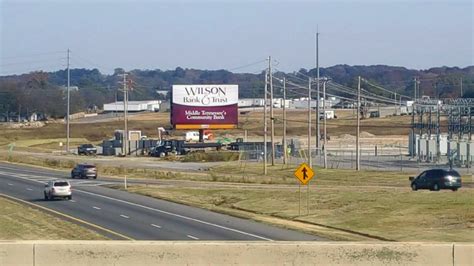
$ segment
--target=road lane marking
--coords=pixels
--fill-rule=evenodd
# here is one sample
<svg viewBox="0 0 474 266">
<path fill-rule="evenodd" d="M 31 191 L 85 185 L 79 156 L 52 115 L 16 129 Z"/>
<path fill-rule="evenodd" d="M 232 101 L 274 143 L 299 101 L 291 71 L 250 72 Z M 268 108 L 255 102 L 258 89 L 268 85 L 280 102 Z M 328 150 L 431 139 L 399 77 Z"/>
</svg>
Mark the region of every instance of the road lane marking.
<svg viewBox="0 0 474 266">
<path fill-rule="evenodd" d="M 32 191 L 34 190 L 30 188 L 26 188 L 27 189 L 25 190 Z"/>
<path fill-rule="evenodd" d="M 94 206 L 92 207 L 95 209 L 100 210 L 101 208 Z"/>
<path fill-rule="evenodd" d="M 0 174 L 6 175 L 6 176 L 18 178 L 35 182 L 41 183 L 45 183 L 49 181 L 59 180 L 67 178 L 61 177 L 52 178 L 45 176 L 40 176 L 28 174 L 23 174 L 19 173 L 9 172 L 0 171 Z M 114 184 L 113 182 L 98 181 L 94 180 L 88 181 L 82 181 L 70 180 L 70 183 L 75 186 L 85 187 L 102 186 Z M 0 169 L 1 171 L 1 166 Z"/>
<path fill-rule="evenodd" d="M 161 228 L 161 226 L 155 224 L 151 224 L 151 226 L 158 228 Z"/>
<path fill-rule="evenodd" d="M 236 229 L 216 224 L 204 221 L 186 216 L 154 208 L 134 203 L 114 198 L 82 190 L 74 190 L 77 192 L 83 193 L 115 201 L 134 206 L 139 207 L 164 214 L 180 218 L 187 220 L 192 221 L 210 226 L 233 232 L 238 233 L 256 238 L 269 241 L 274 241 L 272 239 L 246 232 Z"/>
<path fill-rule="evenodd" d="M 14 197 L 1 193 L 0 192 L 0 197 L 4 197 L 12 200 L 20 202 L 24 204 L 32 206 L 66 218 L 92 227 L 106 232 L 120 237 L 129 240 L 135 240 L 135 239 L 111 230 L 96 224 L 89 222 L 86 221 L 52 209 L 30 202 Z"/>
<path fill-rule="evenodd" d="M 11 183 L 6 183 L 10 186 L 13 186 L 13 184 Z"/>
<path fill-rule="evenodd" d="M 75 203 L 77 201 L 73 200 L 71 200 L 69 201 Z"/>
<path fill-rule="evenodd" d="M 121 214 L 120 216 L 124 218 L 129 219 L 131 217 Z"/>
<path fill-rule="evenodd" d="M 200 239 L 191 235 L 187 235 L 187 237 L 195 240 L 199 240 Z"/>
<path fill-rule="evenodd" d="M 216 224 L 204 221 L 186 216 L 154 208 L 134 203 L 129 202 L 122 200 L 106 196 L 94 193 L 81 190 L 75 190 L 76 192 L 83 193 L 111 200 L 118 202 L 124 203 L 129 205 L 139 207 L 153 211 L 172 216 L 199 223 L 214 227 L 233 232 L 238 233 L 256 238 L 268 241 L 274 241 L 272 239 L 246 232 L 236 229 Z M 22 177 L 18 177 L 30 181 L 45 184 L 42 182 Z M 123 236 L 125 238 L 132 240 L 131 238 Z"/>
</svg>

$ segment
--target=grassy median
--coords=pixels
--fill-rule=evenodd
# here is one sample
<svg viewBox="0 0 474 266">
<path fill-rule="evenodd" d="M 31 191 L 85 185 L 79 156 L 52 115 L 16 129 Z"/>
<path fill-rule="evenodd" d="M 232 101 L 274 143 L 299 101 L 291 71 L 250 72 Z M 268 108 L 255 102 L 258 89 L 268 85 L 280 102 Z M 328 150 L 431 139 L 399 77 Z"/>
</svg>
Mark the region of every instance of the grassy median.
<svg viewBox="0 0 474 266">
<path fill-rule="evenodd" d="M 374 172 L 358 172 L 329 170 L 325 172 L 320 170 L 319 177 L 310 183 L 309 216 L 306 207 L 307 198 L 306 187 L 301 187 L 301 212 L 299 208 L 299 190 L 297 185 L 271 185 L 237 184 L 230 186 L 207 185 L 190 187 L 150 186 L 130 186 L 128 191 L 209 209 L 225 212 L 263 221 L 278 217 L 278 221 L 270 221 L 286 227 L 307 229 L 304 223 L 327 226 L 396 241 L 474 241 L 474 188 L 461 188 L 458 192 L 446 191 L 411 191 L 406 176 L 396 173 Z M 341 236 L 333 235 L 332 239 L 359 240 L 358 236 L 345 235 Z M 324 234 L 331 238 L 331 231 Z M 305 222 L 300 224 L 292 223 L 296 221 Z"/>
<path fill-rule="evenodd" d="M 45 213 L 35 209 L 7 199 L 0 197 L 0 240 L 105 240 L 107 238 L 91 230 L 87 229 L 75 224 Z"/>
</svg>

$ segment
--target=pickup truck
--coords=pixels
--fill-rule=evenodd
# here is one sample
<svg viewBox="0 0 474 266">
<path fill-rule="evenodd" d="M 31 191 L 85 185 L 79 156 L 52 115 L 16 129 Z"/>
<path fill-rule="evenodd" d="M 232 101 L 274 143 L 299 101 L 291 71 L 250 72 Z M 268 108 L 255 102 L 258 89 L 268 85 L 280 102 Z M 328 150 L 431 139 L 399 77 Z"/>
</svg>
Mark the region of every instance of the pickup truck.
<svg viewBox="0 0 474 266">
<path fill-rule="evenodd" d="M 187 143 L 183 140 L 164 140 L 161 144 L 157 146 L 152 148 L 149 155 L 155 157 L 164 157 L 170 154 L 185 155 L 191 151 L 200 149 L 213 148 L 217 150 L 222 149 L 220 148 L 224 145 L 220 143 Z"/>
<path fill-rule="evenodd" d="M 83 155 L 81 154 L 88 155 L 96 155 L 97 153 L 97 148 L 96 148 L 91 144 L 83 144 L 79 146 L 78 145 L 77 151 L 78 149 L 78 155 Z"/>
</svg>

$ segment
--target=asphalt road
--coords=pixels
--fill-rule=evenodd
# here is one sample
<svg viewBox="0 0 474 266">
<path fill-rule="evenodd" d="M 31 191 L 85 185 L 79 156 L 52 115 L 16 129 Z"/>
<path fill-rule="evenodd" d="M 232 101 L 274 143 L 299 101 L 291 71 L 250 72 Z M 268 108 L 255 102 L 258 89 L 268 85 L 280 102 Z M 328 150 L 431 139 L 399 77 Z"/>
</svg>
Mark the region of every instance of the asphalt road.
<svg viewBox="0 0 474 266">
<path fill-rule="evenodd" d="M 42 206 L 99 226 L 136 240 L 241 240 L 270 241 L 274 240 L 291 241 L 302 241 L 323 240 L 316 236 L 279 228 L 247 220 L 192 207 L 112 189 L 102 186 L 114 182 L 110 180 L 70 180 L 73 188 L 73 201 L 61 200 L 47 201 L 43 200 L 43 193 L 44 183 L 52 179 L 63 179 L 68 178 L 61 172 L 29 167 L 0 163 L 0 193 L 4 194 Z"/>
</svg>

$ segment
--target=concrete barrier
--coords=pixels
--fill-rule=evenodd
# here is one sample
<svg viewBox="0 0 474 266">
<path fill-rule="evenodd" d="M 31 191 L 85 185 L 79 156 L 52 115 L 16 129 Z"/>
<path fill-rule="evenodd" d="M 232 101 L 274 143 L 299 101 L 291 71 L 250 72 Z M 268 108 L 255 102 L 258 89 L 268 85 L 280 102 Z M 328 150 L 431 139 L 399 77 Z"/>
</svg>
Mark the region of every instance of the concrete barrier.
<svg viewBox="0 0 474 266">
<path fill-rule="evenodd" d="M 454 265 L 473 266 L 474 264 L 474 244 L 455 244 L 454 247 L 453 253 L 454 261 Z"/>
<path fill-rule="evenodd" d="M 387 242 L 362 243 L 352 242 L 226 242 L 152 241 L 20 241 L 16 242 L 0 242 L 0 265 L 52 266 L 59 265 L 86 265 L 90 266 L 101 265 L 239 265 L 409 265 L 472 265 L 474 243 L 461 244 L 443 243 L 409 243 Z"/>
<path fill-rule="evenodd" d="M 27 266 L 34 265 L 34 244 L 30 243 L 10 241 L 0 242 L 0 266 L 16 265 L 21 266 Z"/>
</svg>

